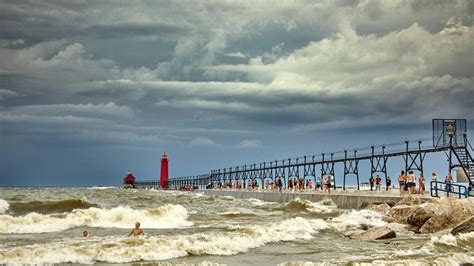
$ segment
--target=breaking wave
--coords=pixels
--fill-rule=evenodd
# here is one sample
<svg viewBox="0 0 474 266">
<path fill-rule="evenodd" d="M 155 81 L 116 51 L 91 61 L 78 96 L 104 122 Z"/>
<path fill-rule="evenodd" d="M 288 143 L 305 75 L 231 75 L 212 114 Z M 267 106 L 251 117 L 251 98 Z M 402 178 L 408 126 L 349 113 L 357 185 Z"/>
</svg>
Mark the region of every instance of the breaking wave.
<svg viewBox="0 0 474 266">
<path fill-rule="evenodd" d="M 89 187 L 86 189 L 98 190 L 113 189 L 118 189 L 118 187 L 112 186 L 92 186 L 94 187 Z"/>
<path fill-rule="evenodd" d="M 312 202 L 308 200 L 301 200 L 300 198 L 296 198 L 286 204 L 286 210 L 290 212 L 295 212 L 306 211 L 316 213 L 332 213 L 332 212 L 334 208 L 335 210 L 336 206 L 331 200 L 324 200 L 317 202 Z"/>
<path fill-rule="evenodd" d="M 68 200 L 56 201 L 42 201 L 20 202 L 11 204 L 11 210 L 14 214 L 19 215 L 26 214 L 31 212 L 35 212 L 43 214 L 69 212 L 75 209 L 85 209 L 93 207 L 99 207 L 99 205 L 90 203 L 83 199 L 66 199 Z"/>
<path fill-rule="evenodd" d="M 254 198 L 250 198 L 248 199 L 247 200 L 247 201 L 256 206 L 261 206 L 274 205 L 278 203 L 273 202 L 269 202 Z"/>
<path fill-rule="evenodd" d="M 474 231 L 468 233 L 460 234 L 456 236 L 449 234 L 438 236 L 433 236 L 432 235 L 430 244 L 432 244 L 435 246 L 448 246 L 460 248 L 467 248 L 473 250 L 474 248 Z"/>
<path fill-rule="evenodd" d="M 383 216 L 381 213 L 369 210 L 352 210 L 344 213 L 330 220 L 333 228 L 340 231 L 353 228 L 370 227 L 377 227 L 386 225 L 387 223 L 382 220 Z"/>
<path fill-rule="evenodd" d="M 164 260 L 192 255 L 231 255 L 246 252 L 250 249 L 262 246 L 268 243 L 301 239 L 310 240 L 323 227 L 322 220 L 316 222 L 297 217 L 279 222 L 263 225 L 229 227 L 227 232 L 215 234 L 201 234 L 166 236 L 151 236 L 137 238 L 109 237 L 105 238 L 95 237 L 88 239 L 72 239 L 44 245 L 34 245 L 4 249 L 0 254 L 0 263 L 91 263 L 95 262 L 126 263 L 141 261 L 153 261 Z"/>
<path fill-rule="evenodd" d="M 0 199 L 0 214 L 2 214 L 6 213 L 6 212 L 9 208 L 9 203 L 6 201 L 2 199 Z"/>
<path fill-rule="evenodd" d="M 191 226 L 191 222 L 187 220 L 188 214 L 187 210 L 181 205 L 165 205 L 155 209 L 141 210 L 133 209 L 127 206 L 121 206 L 110 209 L 93 208 L 85 209 L 76 209 L 70 212 L 66 212 L 57 214 L 48 214 L 30 213 L 26 215 L 17 217 L 8 215 L 0 215 L 0 233 L 31 233 L 54 232 L 82 226 L 112 228 L 130 228 L 136 221 L 140 222 L 143 228 L 173 228 Z"/>
</svg>

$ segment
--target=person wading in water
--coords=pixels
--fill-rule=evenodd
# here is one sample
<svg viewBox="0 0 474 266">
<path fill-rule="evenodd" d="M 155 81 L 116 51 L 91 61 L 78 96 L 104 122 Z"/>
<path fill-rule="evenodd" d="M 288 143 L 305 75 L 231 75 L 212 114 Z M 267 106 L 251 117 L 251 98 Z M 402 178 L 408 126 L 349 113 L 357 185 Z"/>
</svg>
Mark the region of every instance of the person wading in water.
<svg viewBox="0 0 474 266">
<path fill-rule="evenodd" d="M 135 228 L 133 229 L 129 235 L 129 236 L 133 236 L 131 235 L 136 236 L 142 235 L 144 234 L 142 229 L 140 229 L 140 223 L 138 222 L 135 223 Z"/>
</svg>

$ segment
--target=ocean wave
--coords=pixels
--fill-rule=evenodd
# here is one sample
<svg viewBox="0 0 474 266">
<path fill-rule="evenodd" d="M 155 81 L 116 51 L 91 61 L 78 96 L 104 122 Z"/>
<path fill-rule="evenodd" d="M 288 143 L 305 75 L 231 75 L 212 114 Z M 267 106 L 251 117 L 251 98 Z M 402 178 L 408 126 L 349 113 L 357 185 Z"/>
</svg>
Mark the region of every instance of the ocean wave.
<svg viewBox="0 0 474 266">
<path fill-rule="evenodd" d="M 0 199 L 0 214 L 2 214 L 7 213 L 5 212 L 9 209 L 9 205 L 10 206 L 8 202 L 2 199 Z"/>
<path fill-rule="evenodd" d="M 26 213 L 34 212 L 44 214 L 56 213 L 69 212 L 75 209 L 85 209 L 93 207 L 99 207 L 99 205 L 90 203 L 84 198 L 82 199 L 70 199 L 58 201 L 38 201 L 22 202 L 18 202 L 12 203 L 10 208 L 11 212 L 17 215 L 28 214 Z"/>
<path fill-rule="evenodd" d="M 462 233 L 456 236 L 449 234 L 438 236 L 432 236 L 429 244 L 431 244 L 434 246 L 448 246 L 460 248 L 467 248 L 473 250 L 474 250 L 474 232 L 470 232 L 468 233 Z"/>
<path fill-rule="evenodd" d="M 301 200 L 300 198 L 296 198 L 286 204 L 286 210 L 290 212 L 295 212 L 306 211 L 316 213 L 332 213 L 332 212 L 334 208 L 335 210 L 336 206 L 331 200 L 324 200 L 317 202 L 312 202 L 308 200 Z"/>
<path fill-rule="evenodd" d="M 188 214 L 187 210 L 181 205 L 165 205 L 155 209 L 141 210 L 133 209 L 127 206 L 121 206 L 110 209 L 93 208 L 85 209 L 76 209 L 71 212 L 66 212 L 58 214 L 50 214 L 46 215 L 37 213 L 30 213 L 26 215 L 17 217 L 8 215 L 0 215 L 0 233 L 33 233 L 54 232 L 82 226 L 112 228 L 131 228 L 138 220 L 144 228 L 174 228 L 192 226 L 191 222 L 187 220 Z"/>
<path fill-rule="evenodd" d="M 237 208 L 232 208 L 225 212 L 221 212 L 217 214 L 228 217 L 253 217 L 257 216 L 261 217 L 266 216 L 274 216 L 283 214 L 283 212 L 279 211 L 264 211 L 257 209 L 249 209 L 241 207 L 235 207 Z"/>
<path fill-rule="evenodd" d="M 387 223 L 382 220 L 383 216 L 381 213 L 369 210 L 354 210 L 348 211 L 336 217 L 331 219 L 330 222 L 331 226 L 337 230 L 341 231 L 352 228 L 359 228 L 367 226 L 368 227 L 377 227 L 386 225 Z"/>
<path fill-rule="evenodd" d="M 278 203 L 273 202 L 269 202 L 254 198 L 248 198 L 247 201 L 256 206 L 261 206 L 274 205 Z"/>
<path fill-rule="evenodd" d="M 415 265 L 420 266 L 443 265 L 464 265 L 462 264 L 471 265 L 474 261 L 474 257 L 467 254 L 456 252 L 448 255 L 440 254 L 423 258 L 413 257 L 402 259 L 396 259 L 392 257 L 373 259 L 372 256 L 352 256 L 349 258 L 335 258 L 330 261 L 319 262 L 305 261 L 296 261 L 282 262 L 279 266 L 308 266 L 343 265 L 366 266 L 372 265 L 397 266 L 411 266 Z"/>
<path fill-rule="evenodd" d="M 87 189 L 95 190 L 99 190 L 114 189 L 118 189 L 118 187 L 112 186 L 92 186 L 94 187 L 88 187 Z"/>
<path fill-rule="evenodd" d="M 96 262 L 121 263 L 126 263 L 142 261 L 157 261 L 193 255 L 232 255 L 246 252 L 250 249 L 262 246 L 268 243 L 301 239 L 309 240 L 319 230 L 319 226 L 301 217 L 297 217 L 279 222 L 261 225 L 229 227 L 229 232 L 210 234 L 201 234 L 166 236 L 149 236 L 136 238 L 114 237 L 93 237 L 89 239 L 70 239 L 42 245 L 34 245 L 4 249 L 0 253 L 0 263 L 92 263 Z"/>
<path fill-rule="evenodd" d="M 236 208 L 225 212 L 222 212 L 218 213 L 219 215 L 229 217 L 252 217 L 257 216 L 259 215 L 255 212 L 249 209 L 243 208 Z"/>
<path fill-rule="evenodd" d="M 218 196 L 222 199 L 227 200 L 235 200 L 236 198 L 235 197 L 226 195 L 227 196 Z"/>
<path fill-rule="evenodd" d="M 362 266 L 366 265 L 370 265 L 405 266 L 403 265 L 410 266 L 415 265 L 419 266 L 442 265 L 461 265 L 465 264 L 469 265 L 474 262 L 474 257 L 467 254 L 459 253 L 452 253 L 454 254 L 432 256 L 424 258 L 397 259 L 383 260 L 385 259 L 379 260 L 381 259 L 371 261 L 357 262 L 349 262 L 350 265 Z"/>
</svg>

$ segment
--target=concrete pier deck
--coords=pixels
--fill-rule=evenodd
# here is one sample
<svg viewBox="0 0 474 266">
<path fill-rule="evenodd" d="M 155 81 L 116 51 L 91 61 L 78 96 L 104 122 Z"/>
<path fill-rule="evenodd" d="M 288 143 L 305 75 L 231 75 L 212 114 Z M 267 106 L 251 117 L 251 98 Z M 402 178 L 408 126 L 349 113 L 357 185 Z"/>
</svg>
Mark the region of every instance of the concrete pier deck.
<svg viewBox="0 0 474 266">
<path fill-rule="evenodd" d="M 329 194 L 322 192 L 272 192 L 268 191 L 228 190 L 229 189 L 217 190 L 199 190 L 198 192 L 208 195 L 223 196 L 230 196 L 241 199 L 253 198 L 265 201 L 285 203 L 297 198 L 304 200 L 308 200 L 313 202 L 317 202 L 326 199 L 331 199 L 340 209 L 360 209 L 363 203 L 368 202 L 378 201 L 390 203 L 396 203 L 404 197 L 408 197 L 408 193 L 400 197 L 398 190 L 384 191 L 380 192 L 372 191 L 366 191 L 348 190 L 344 191 L 340 190 L 333 191 Z M 419 197 L 423 200 L 426 200 L 432 196 L 426 194 L 424 195 L 411 195 L 415 197 Z"/>
</svg>

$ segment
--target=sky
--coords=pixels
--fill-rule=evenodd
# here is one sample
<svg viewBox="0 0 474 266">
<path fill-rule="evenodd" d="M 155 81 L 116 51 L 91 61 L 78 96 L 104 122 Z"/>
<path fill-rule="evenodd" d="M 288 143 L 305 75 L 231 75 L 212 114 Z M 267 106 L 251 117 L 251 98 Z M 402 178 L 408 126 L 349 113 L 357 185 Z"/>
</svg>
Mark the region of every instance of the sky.
<svg viewBox="0 0 474 266">
<path fill-rule="evenodd" d="M 159 177 L 161 154 L 169 153 L 171 177 L 208 173 L 213 169 L 321 153 L 432 136 L 431 124 L 432 118 L 459 118 L 468 120 L 468 131 L 472 132 L 474 121 L 474 0 L 311 1 L 42 1 L 2 0 L 0 4 L 0 186 L 75 186 L 120 185 L 125 172 L 129 169 L 141 180 L 153 180 Z M 447 172 L 446 155 L 427 155 L 426 171 Z M 395 159 L 389 166 L 389 175 L 395 176 L 405 165 Z M 364 166 L 362 180 L 368 179 L 369 166 Z M 340 169 L 335 178 L 340 181 L 343 173 Z"/>
</svg>

